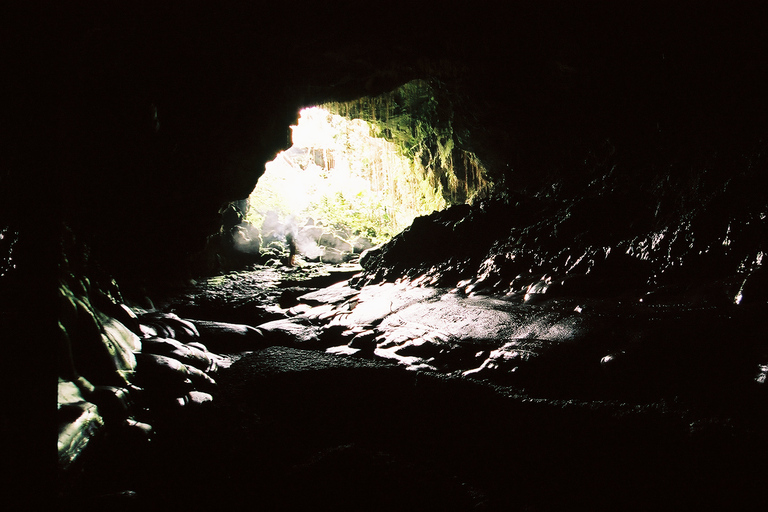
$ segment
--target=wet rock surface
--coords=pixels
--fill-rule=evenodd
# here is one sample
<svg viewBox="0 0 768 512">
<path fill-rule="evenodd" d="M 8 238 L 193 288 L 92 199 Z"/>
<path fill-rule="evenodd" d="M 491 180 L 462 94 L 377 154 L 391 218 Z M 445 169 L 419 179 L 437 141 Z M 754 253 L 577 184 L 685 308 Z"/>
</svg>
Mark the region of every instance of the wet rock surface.
<svg viewBox="0 0 768 512">
<path fill-rule="evenodd" d="M 202 510 L 211 508 L 283 510 L 314 508 L 349 510 L 504 510 L 520 508 L 532 510 L 687 510 L 755 503 L 762 491 L 764 441 L 757 434 L 730 423 L 697 418 L 664 403 L 640 404 L 535 400 L 516 394 L 513 389 L 407 371 L 380 363 L 282 347 L 272 347 L 247 354 L 221 376 L 217 398 L 202 407 L 156 418 L 158 433 L 152 451 L 119 467 L 117 482 L 114 467 L 107 461 L 99 496 L 91 496 L 89 503 Z M 123 492 L 126 486 L 132 491 L 129 499 Z"/>
<path fill-rule="evenodd" d="M 356 264 L 338 265 L 308 263 L 293 267 L 257 265 L 248 270 L 233 271 L 225 274 L 202 278 L 190 286 L 179 289 L 162 291 L 156 308 L 166 311 L 172 311 L 181 317 L 255 325 L 270 320 L 284 317 L 283 308 L 289 308 L 298 304 L 297 297 L 346 279 L 360 272 L 361 268 Z"/>
<path fill-rule="evenodd" d="M 607 213 L 604 209 L 545 198 L 515 201 L 508 198 L 455 207 L 423 217 L 388 243 L 360 255 L 360 265 L 257 266 L 199 280 L 156 296 L 144 308 L 124 306 L 117 294 L 76 278 L 62 289 L 62 332 L 74 351 L 60 403 L 61 438 L 73 448 L 61 453 L 79 460 L 75 480 L 63 494 L 67 505 L 209 508 L 241 508 L 255 503 L 268 510 L 296 510 L 316 506 L 350 510 L 499 510 L 516 509 L 665 510 L 727 508 L 736 499 L 747 507 L 761 502 L 764 467 L 768 349 L 764 335 L 766 306 L 761 244 L 734 244 L 729 234 L 747 228 L 761 231 L 765 217 L 744 219 L 720 230 L 704 229 L 714 220 L 701 210 L 638 236 L 615 218 L 598 244 L 587 229 Z M 693 241 L 693 229 L 707 233 Z M 66 393 L 73 383 L 82 394 Z"/>
<path fill-rule="evenodd" d="M 679 289 L 658 289 L 635 296 L 599 297 L 578 292 L 554 296 L 530 283 L 526 293 L 474 294 L 466 288 L 425 286 L 429 278 L 353 286 L 358 277 L 295 296 L 291 307 L 270 306 L 273 320 L 243 308 L 237 315 L 242 323 L 250 313 L 255 322 L 235 324 L 187 319 L 198 328 L 202 344 L 215 338 L 216 329 L 240 336 L 238 345 L 218 345 L 228 363 L 217 372 L 206 398 L 191 399 L 185 407 L 154 407 L 144 414 L 156 433 L 129 461 L 118 456 L 121 446 L 108 446 L 89 462 L 86 483 L 67 498 L 69 505 L 153 508 L 297 510 L 311 508 L 350 510 L 696 510 L 760 504 L 765 476 L 765 346 L 760 334 L 765 304 L 711 304 Z M 168 308 L 158 318 L 194 303 L 198 316 L 214 316 L 228 304 L 265 291 L 263 269 L 207 282 L 162 303 Z M 172 343 L 157 342 L 172 354 L 180 348 Z M 236 276 L 241 289 L 231 295 Z"/>
<path fill-rule="evenodd" d="M 288 310 L 289 318 L 258 325 L 268 343 L 276 343 L 392 362 L 412 370 L 426 371 L 461 378 L 478 378 L 523 389 L 542 398 L 617 399 L 651 400 L 680 398 L 728 407 L 730 400 L 758 399 L 760 391 L 754 380 L 764 349 L 759 335 L 766 306 L 743 308 L 735 305 L 715 306 L 683 300 L 692 300 L 684 294 L 671 303 L 652 302 L 648 295 L 638 298 L 544 297 L 535 302 L 523 297 L 468 296 L 457 290 L 420 286 L 409 281 L 366 286 L 356 292 L 346 282 L 298 298 L 315 305 Z"/>
</svg>

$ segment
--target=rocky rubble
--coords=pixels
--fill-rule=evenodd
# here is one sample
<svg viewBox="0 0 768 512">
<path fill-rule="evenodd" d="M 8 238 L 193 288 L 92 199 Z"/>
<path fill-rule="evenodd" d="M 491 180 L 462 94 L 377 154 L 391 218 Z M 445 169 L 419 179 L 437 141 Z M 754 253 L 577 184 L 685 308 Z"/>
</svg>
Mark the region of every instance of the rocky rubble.
<svg viewBox="0 0 768 512">
<path fill-rule="evenodd" d="M 454 287 L 429 286 L 430 276 L 353 287 L 359 277 L 296 296 L 294 306 L 273 309 L 278 318 L 253 325 L 181 318 L 172 312 L 115 306 L 110 329 L 141 343 L 125 384 L 108 389 L 112 401 L 119 395 L 130 405 L 120 411 L 123 425 L 117 430 L 107 402 L 85 389 L 86 379 L 77 376 L 60 384 L 61 440 L 69 443 L 69 456 L 108 435 L 146 447 L 147 435 L 162 438 L 158 453 L 143 452 L 136 474 L 112 480 L 100 490 L 136 489 L 132 499 L 121 493 L 100 496 L 95 503 L 174 503 L 189 506 L 241 506 L 244 501 L 293 511 L 322 502 L 356 508 L 381 491 L 388 497 L 377 509 L 423 510 L 427 503 L 440 503 L 443 510 L 503 510 L 522 503 L 537 511 L 567 506 L 575 496 L 594 509 L 611 510 L 622 500 L 662 510 L 675 510 L 674 502 L 658 503 L 646 486 L 689 503 L 705 503 L 691 475 L 699 474 L 712 490 L 727 489 L 749 502 L 757 498 L 761 470 L 751 450 L 763 445 L 757 433 L 764 424 L 766 348 L 760 329 L 767 305 L 759 301 L 726 304 L 703 301 L 698 291 L 658 289 L 610 294 L 574 283 L 566 295 L 541 275 L 514 293 L 476 293 L 466 282 Z M 202 478 L 208 490 L 194 494 L 170 490 L 189 478 Z M 738 482 L 723 480 L 729 459 L 752 473 Z M 89 291 L 90 302 L 74 295 L 70 300 L 87 308 L 99 292 Z M 552 481 L 569 493 L 541 494 Z M 721 284 L 720 294 L 752 287 Z M 696 461 L 703 450 L 710 457 L 701 468 Z M 124 368 L 127 355 L 115 359 L 114 368 Z M 161 426 L 157 433 L 144 420 Z M 679 475 L 671 483 L 662 475 Z"/>
<path fill-rule="evenodd" d="M 733 243 L 732 233 L 760 234 L 766 219 L 759 217 L 734 218 L 725 225 L 703 209 L 659 224 L 639 235 L 636 226 L 650 227 L 642 212 L 635 217 L 630 203 L 616 219 L 602 219 L 616 204 L 598 195 L 571 202 L 545 197 L 514 200 L 510 197 L 455 207 L 420 218 L 386 245 L 363 252 L 359 266 L 270 265 L 203 279 L 190 288 L 147 308 L 127 307 L 115 287 L 103 288 L 70 276 L 61 283 L 61 353 L 59 413 L 60 462 L 64 475 L 76 475 L 79 461 L 100 438 L 129 439 L 135 446 L 145 446 L 158 417 L 167 420 L 165 413 L 215 404 L 219 382 L 243 352 L 253 352 L 246 362 L 277 352 L 324 362 L 316 369 L 333 372 L 339 367 L 396 368 L 437 381 L 487 386 L 520 402 L 598 412 L 594 425 L 598 430 L 613 421 L 602 418 L 633 411 L 642 417 L 651 409 L 688 425 L 674 435 L 697 437 L 732 428 L 747 440 L 738 448 L 746 453 L 765 424 L 765 387 L 768 350 L 763 334 L 767 292 L 761 245 Z M 249 385 L 253 375 L 241 369 L 243 381 L 228 382 L 236 389 Z M 603 238 L 594 238 L 585 227 L 603 222 Z M 227 401 L 216 411 L 254 406 Z M 551 409 L 537 425 L 560 418 Z M 282 370 L 273 360 L 266 373 Z M 692 243 L 693 232 L 705 232 Z"/>
<path fill-rule="evenodd" d="M 685 285 L 649 284 L 631 275 L 645 264 L 597 255 L 595 269 L 587 273 L 519 272 L 517 255 L 500 254 L 482 258 L 482 245 L 464 249 L 465 259 L 431 260 L 419 276 L 376 280 L 377 267 L 264 267 L 201 280 L 189 289 L 142 307 L 125 305 L 118 290 L 71 276 L 61 283 L 61 362 L 59 385 L 59 453 L 63 494 L 71 504 L 87 498 L 96 503 L 237 506 L 244 500 L 294 511 L 322 501 L 358 508 L 386 488 L 390 506 L 404 498 L 416 511 L 437 502 L 446 510 L 498 510 L 527 503 L 532 510 L 548 510 L 572 503 L 564 494 L 541 495 L 550 480 L 598 509 L 611 510 L 624 498 L 661 510 L 675 510 L 674 503 L 657 504 L 641 482 L 692 503 L 705 503 L 690 476 L 669 484 L 659 466 L 677 474 L 700 474 L 714 492 L 722 488 L 753 501 L 761 494 L 755 485 L 764 473 L 754 455 L 765 442 L 758 434 L 765 426 L 765 380 L 768 352 L 762 329 L 766 308 L 763 270 Z M 192 478 L 203 478 L 208 490 L 189 495 L 170 490 Z M 739 482 L 721 481 L 730 460 L 751 472 Z M 712 458 L 697 470 L 697 454 L 704 452 Z M 623 459 L 635 469 L 613 474 Z M 434 216 L 455 227 L 450 213 Z M 509 437 L 524 436 L 524 444 L 504 442 Z M 387 254 L 387 246 L 362 259 Z M 466 268 L 461 272 L 449 266 L 459 260 Z M 514 480 L 515 496 L 505 491 Z"/>
<path fill-rule="evenodd" d="M 678 295 L 669 303 L 652 300 L 650 296 L 604 298 L 577 292 L 566 296 L 553 292 L 539 280 L 529 285 L 529 292 L 499 297 L 467 294 L 460 288 L 449 289 L 424 286 L 416 282 L 404 280 L 354 289 L 347 282 L 297 298 L 303 304 L 287 310 L 288 318 L 257 325 L 269 344 L 324 350 L 329 353 L 389 361 L 410 369 L 506 384 L 545 398 L 638 399 L 685 396 L 689 399 L 724 404 L 724 400 L 756 399 L 760 392 L 759 373 L 763 343 L 756 335 L 765 306 L 710 305 L 700 302 L 696 294 Z M 729 358 L 720 357 L 725 349 Z"/>
<path fill-rule="evenodd" d="M 234 355 L 243 347 L 254 348 L 262 335 L 252 327 L 213 321 L 190 321 L 168 313 L 128 306 L 116 300 L 119 296 L 115 287 L 109 293 L 86 279 L 77 279 L 72 275 L 59 286 L 61 313 L 59 324 L 58 433 L 58 456 L 62 493 L 71 490 L 81 469 L 84 454 L 93 452 L 89 445 L 104 446 L 105 440 L 124 449 L 144 447 L 154 434 L 151 420 L 157 410 L 170 409 L 209 402 L 216 387 L 215 374 L 232 363 Z"/>
<path fill-rule="evenodd" d="M 281 219 L 276 212 L 269 212 L 260 229 L 244 218 L 248 205 L 247 200 L 230 202 L 223 210 L 221 216 L 222 225 L 219 232 L 209 237 L 207 247 L 204 253 L 201 271 L 208 273 L 222 271 L 238 270 L 250 265 L 291 266 L 307 262 L 331 264 L 338 264 L 356 261 L 362 252 L 373 247 L 371 239 L 359 234 L 353 234 L 347 229 L 321 225 L 310 218 L 306 220 L 304 225 L 298 226 L 295 218 Z"/>
</svg>

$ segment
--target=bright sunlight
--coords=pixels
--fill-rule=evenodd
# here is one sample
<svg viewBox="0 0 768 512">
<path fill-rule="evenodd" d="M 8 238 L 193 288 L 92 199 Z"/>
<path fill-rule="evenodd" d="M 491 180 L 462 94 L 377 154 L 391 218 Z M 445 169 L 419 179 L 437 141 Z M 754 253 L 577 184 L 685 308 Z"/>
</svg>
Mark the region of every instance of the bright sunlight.
<svg viewBox="0 0 768 512">
<path fill-rule="evenodd" d="M 364 238 L 372 244 L 384 242 L 410 225 L 414 218 L 445 207 L 443 199 L 438 199 L 425 181 L 419 178 L 412 161 L 401 154 L 395 145 L 377 136 L 376 127 L 362 120 L 349 120 L 318 107 L 301 110 L 298 124 L 291 127 L 293 146 L 266 164 L 266 170 L 249 198 L 250 208 L 246 219 L 260 230 L 263 236 L 272 231 L 297 233 L 305 226 L 322 226 L 324 230 L 332 230 L 334 236 L 350 241 L 355 238 Z M 311 257 L 310 251 L 297 240 L 300 252 Z"/>
</svg>

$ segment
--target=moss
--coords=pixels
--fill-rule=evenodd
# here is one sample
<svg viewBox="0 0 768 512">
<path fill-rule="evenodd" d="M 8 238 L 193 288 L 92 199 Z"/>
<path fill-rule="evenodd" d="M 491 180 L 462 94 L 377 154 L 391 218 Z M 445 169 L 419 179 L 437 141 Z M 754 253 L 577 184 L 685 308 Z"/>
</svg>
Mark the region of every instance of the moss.
<svg viewBox="0 0 768 512">
<path fill-rule="evenodd" d="M 489 184 L 485 167 L 473 151 L 466 133 L 455 129 L 455 116 L 454 99 L 441 88 L 438 81 L 415 80 L 405 84 L 394 91 L 373 97 L 365 97 L 347 103 L 329 103 L 322 106 L 330 111 L 346 117 L 363 119 L 374 125 L 375 134 L 395 143 L 402 154 L 414 162 L 414 173 L 421 181 L 429 184 L 429 191 L 422 187 L 425 196 L 439 196 L 448 204 L 457 204 L 471 201 L 478 193 L 487 189 Z"/>
</svg>

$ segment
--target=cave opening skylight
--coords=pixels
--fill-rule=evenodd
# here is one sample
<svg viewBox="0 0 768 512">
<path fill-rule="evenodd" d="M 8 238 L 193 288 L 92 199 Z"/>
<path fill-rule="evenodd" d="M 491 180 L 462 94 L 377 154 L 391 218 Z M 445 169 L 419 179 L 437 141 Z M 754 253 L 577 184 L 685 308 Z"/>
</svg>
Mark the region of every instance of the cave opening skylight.
<svg viewBox="0 0 768 512">
<path fill-rule="evenodd" d="M 351 242 L 362 239 L 371 244 L 382 243 L 409 226 L 414 218 L 445 206 L 435 199 L 415 170 L 413 161 L 402 153 L 396 145 L 379 136 L 376 126 L 360 119 L 347 119 L 320 107 L 312 107 L 301 110 L 297 125 L 291 127 L 293 145 L 266 164 L 266 169 L 250 196 L 246 221 L 260 230 L 262 238 L 270 236 L 280 237 L 289 234 L 297 240 L 298 252 L 311 258 L 321 249 L 317 247 L 317 236 L 332 236 Z M 300 233 L 314 232 L 313 240 L 304 240 Z"/>
</svg>

